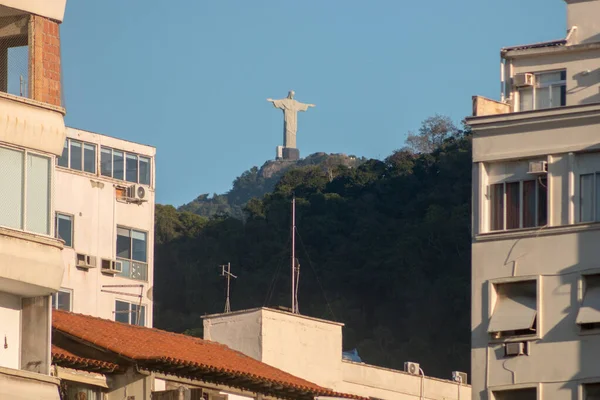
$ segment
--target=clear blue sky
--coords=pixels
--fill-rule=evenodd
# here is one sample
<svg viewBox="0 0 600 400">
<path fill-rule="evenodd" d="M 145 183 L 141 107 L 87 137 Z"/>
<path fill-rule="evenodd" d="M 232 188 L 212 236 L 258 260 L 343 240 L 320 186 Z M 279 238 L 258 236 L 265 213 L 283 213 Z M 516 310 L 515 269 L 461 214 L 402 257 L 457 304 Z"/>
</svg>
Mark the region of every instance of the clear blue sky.
<svg viewBox="0 0 600 400">
<path fill-rule="evenodd" d="M 317 107 L 299 115 L 298 146 L 303 156 L 319 151 L 383 158 L 402 146 L 408 131 L 417 130 L 422 120 L 436 113 L 448 115 L 458 122 L 471 112 L 471 96 L 477 94 L 497 98 L 499 94 L 499 49 L 504 46 L 556 39 L 565 37 L 565 6 L 563 0 L 440 0 L 420 1 L 386 0 L 161 0 L 68 0 L 65 20 L 61 28 L 64 83 L 68 125 L 150 145 L 157 147 L 157 202 L 179 206 L 202 193 L 225 192 L 239 173 L 274 157 L 276 146 L 282 142 L 282 113 L 266 101 L 266 97 L 283 98 L 293 88 L 299 101 L 315 103 Z"/>
</svg>

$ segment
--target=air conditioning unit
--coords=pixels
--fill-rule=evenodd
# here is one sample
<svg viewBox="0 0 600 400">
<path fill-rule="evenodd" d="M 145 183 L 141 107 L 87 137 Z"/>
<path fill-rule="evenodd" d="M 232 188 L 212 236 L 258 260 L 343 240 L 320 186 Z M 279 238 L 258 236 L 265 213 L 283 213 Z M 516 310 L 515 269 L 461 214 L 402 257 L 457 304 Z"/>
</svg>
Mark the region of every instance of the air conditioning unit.
<svg viewBox="0 0 600 400">
<path fill-rule="evenodd" d="M 412 362 L 405 362 L 404 365 L 404 371 L 413 375 L 419 375 L 420 373 L 420 366 L 418 363 Z"/>
<path fill-rule="evenodd" d="M 102 261 L 102 272 L 115 274 L 123 272 L 122 271 L 122 261 L 104 259 Z"/>
<path fill-rule="evenodd" d="M 458 371 L 453 371 L 452 374 L 452 380 L 456 382 L 458 382 L 462 384 L 467 384 L 467 373 L 462 372 Z"/>
<path fill-rule="evenodd" d="M 527 354 L 527 347 L 526 342 L 517 342 L 513 343 L 506 343 L 505 346 L 505 356 L 518 356 Z"/>
<path fill-rule="evenodd" d="M 534 74 L 530 73 L 523 73 L 521 74 L 516 74 L 513 78 L 513 83 L 516 88 L 525 87 L 533 86 L 535 82 L 535 78 Z"/>
<path fill-rule="evenodd" d="M 529 162 L 529 168 L 528 173 L 531 174 L 545 174 L 548 172 L 547 161 L 533 161 Z"/>
<path fill-rule="evenodd" d="M 139 185 L 133 185 L 129 187 L 128 186 L 126 193 L 126 195 L 129 200 L 138 201 L 144 201 L 144 200 L 146 196 L 146 190 L 143 186 Z"/>
<path fill-rule="evenodd" d="M 81 253 L 77 253 L 76 256 L 76 266 L 80 268 L 85 268 L 87 269 L 96 267 L 96 257 L 88 255 Z"/>
</svg>

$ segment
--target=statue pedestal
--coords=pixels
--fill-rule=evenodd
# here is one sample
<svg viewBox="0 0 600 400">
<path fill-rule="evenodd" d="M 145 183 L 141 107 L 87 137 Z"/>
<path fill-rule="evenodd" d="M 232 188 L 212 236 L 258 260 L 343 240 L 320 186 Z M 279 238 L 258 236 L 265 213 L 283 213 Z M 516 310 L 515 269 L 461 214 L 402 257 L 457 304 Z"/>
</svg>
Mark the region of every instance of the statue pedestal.
<svg viewBox="0 0 600 400">
<path fill-rule="evenodd" d="M 291 161 L 295 161 L 299 160 L 300 156 L 299 150 L 297 148 L 283 147 L 282 152 L 282 159 L 285 160 Z"/>
</svg>

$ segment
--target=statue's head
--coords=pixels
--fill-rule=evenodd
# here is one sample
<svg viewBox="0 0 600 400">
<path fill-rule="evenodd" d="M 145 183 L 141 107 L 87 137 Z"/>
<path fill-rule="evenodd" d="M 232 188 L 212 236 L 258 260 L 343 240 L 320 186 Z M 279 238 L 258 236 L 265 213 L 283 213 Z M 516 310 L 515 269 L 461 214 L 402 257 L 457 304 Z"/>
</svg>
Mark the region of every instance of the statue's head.
<svg viewBox="0 0 600 400">
<path fill-rule="evenodd" d="M 288 99 L 293 99 L 295 94 L 296 93 L 292 90 L 290 90 L 288 94 Z"/>
</svg>

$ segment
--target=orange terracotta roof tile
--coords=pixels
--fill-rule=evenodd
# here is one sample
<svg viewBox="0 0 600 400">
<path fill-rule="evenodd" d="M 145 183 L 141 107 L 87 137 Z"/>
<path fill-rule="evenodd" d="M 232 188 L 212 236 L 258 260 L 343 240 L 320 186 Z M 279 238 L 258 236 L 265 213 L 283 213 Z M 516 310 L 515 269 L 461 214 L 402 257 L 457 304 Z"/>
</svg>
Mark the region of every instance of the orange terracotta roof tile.
<svg viewBox="0 0 600 400">
<path fill-rule="evenodd" d="M 171 365 L 194 368 L 213 373 L 225 374 L 230 379 L 239 379 L 243 382 L 263 384 L 289 392 L 360 399 L 358 396 L 338 393 L 295 376 L 252 358 L 221 344 L 185 335 L 173 333 L 152 328 L 147 328 L 53 309 L 53 328 L 68 335 L 126 358 L 159 369 Z"/>
<path fill-rule="evenodd" d="M 61 366 L 77 368 L 90 368 L 110 372 L 115 371 L 119 369 L 119 365 L 109 362 L 81 357 L 74 354 L 65 349 L 53 344 L 51 350 L 51 352 L 53 363 Z"/>
</svg>

